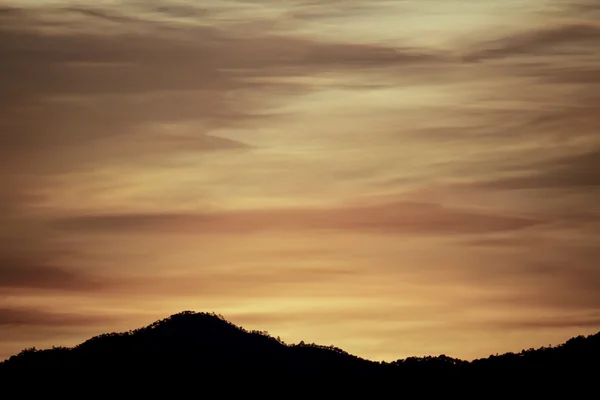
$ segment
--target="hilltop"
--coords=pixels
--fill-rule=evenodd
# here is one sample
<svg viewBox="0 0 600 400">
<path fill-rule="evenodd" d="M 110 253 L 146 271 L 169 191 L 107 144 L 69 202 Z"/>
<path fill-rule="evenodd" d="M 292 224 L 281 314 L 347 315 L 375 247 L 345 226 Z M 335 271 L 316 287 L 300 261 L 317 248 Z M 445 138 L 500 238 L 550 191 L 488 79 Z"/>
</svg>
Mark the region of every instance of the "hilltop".
<svg viewBox="0 0 600 400">
<path fill-rule="evenodd" d="M 250 378 L 255 382 L 259 378 L 303 382 L 304 387 L 319 382 L 328 386 L 344 384 L 346 389 L 376 382 L 379 388 L 401 385 L 406 388 L 428 381 L 447 382 L 455 387 L 475 381 L 507 387 L 513 384 L 533 384 L 539 375 L 549 379 L 561 377 L 563 384 L 567 377 L 577 373 L 579 377 L 600 372 L 600 333 L 586 337 L 581 336 L 571 339 L 562 345 L 494 356 L 469 362 L 445 356 L 401 359 L 393 362 L 375 362 L 355 356 L 335 347 L 304 343 L 289 345 L 265 332 L 246 330 L 231 323 L 218 314 L 185 311 L 129 332 L 103 334 L 92 338 L 72 348 L 58 347 L 46 350 L 26 349 L 0 364 L 0 380 L 4 382 L 16 382 L 21 379 L 34 380 L 57 380 L 76 377 L 79 382 L 111 384 L 140 384 L 147 381 L 166 383 L 185 376 L 195 376 L 199 379 L 227 379 L 234 382 Z"/>
</svg>

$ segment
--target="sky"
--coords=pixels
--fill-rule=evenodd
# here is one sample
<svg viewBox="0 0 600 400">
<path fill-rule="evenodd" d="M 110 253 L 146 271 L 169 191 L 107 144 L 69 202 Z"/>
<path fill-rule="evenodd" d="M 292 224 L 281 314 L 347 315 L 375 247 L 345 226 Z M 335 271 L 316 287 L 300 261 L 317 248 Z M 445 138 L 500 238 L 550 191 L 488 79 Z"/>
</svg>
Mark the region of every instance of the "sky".
<svg viewBox="0 0 600 400">
<path fill-rule="evenodd" d="M 596 333 L 600 327 L 600 0 L 203 0 L 106 0 L 80 1 L 0 0 L 0 361 L 27 347 L 71 346 L 99 333 L 135 329 L 184 310 L 214 312 L 247 329 L 265 330 L 287 342 L 331 344 L 365 358 L 390 361 L 405 357 L 444 354 L 465 359 L 561 343 L 573 336 Z"/>
</svg>

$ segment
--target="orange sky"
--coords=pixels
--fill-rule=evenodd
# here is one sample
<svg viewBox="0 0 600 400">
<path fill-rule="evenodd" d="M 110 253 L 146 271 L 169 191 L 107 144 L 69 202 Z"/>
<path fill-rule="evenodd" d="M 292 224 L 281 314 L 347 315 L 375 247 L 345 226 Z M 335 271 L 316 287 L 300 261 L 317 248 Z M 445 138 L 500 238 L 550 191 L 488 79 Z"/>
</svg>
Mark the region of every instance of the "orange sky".
<svg viewBox="0 0 600 400">
<path fill-rule="evenodd" d="M 562 342 L 573 336 L 600 330 L 600 7 L 595 0 L 416 0 L 394 1 L 362 0 L 149 0 L 37 1 L 0 0 L 0 360 L 31 346 L 72 345 L 99 333 L 132 329 L 183 310 L 214 311 L 244 328 L 266 330 L 286 341 L 331 344 L 375 361 L 442 353 L 466 359 Z"/>
</svg>

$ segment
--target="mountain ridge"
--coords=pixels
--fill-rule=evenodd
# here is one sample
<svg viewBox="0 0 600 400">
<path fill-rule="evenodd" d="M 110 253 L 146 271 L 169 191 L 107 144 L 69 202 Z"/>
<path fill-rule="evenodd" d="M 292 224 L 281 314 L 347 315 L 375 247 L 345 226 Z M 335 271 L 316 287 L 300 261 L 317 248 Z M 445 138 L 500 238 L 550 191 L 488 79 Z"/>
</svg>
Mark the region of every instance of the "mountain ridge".
<svg viewBox="0 0 600 400">
<path fill-rule="evenodd" d="M 473 380 L 523 382 L 528 375 L 543 373 L 547 378 L 580 372 L 600 372 L 600 332 L 594 335 L 575 337 L 558 346 L 524 350 L 519 353 L 508 353 L 467 361 L 445 356 L 410 357 L 390 362 L 369 360 L 349 353 L 337 347 L 303 343 L 287 344 L 263 331 L 247 330 L 228 321 L 220 314 L 183 311 L 138 329 L 126 332 L 101 334 L 72 347 L 55 347 L 51 349 L 39 350 L 34 348 L 26 349 L 0 363 L 0 381 L 24 378 L 44 379 L 61 376 L 83 376 L 87 380 L 116 381 L 134 371 L 141 376 L 153 377 L 182 376 L 196 371 L 212 379 L 227 376 L 233 379 L 242 379 L 250 376 L 295 377 L 309 383 L 325 379 L 330 383 L 341 379 L 347 382 L 379 382 L 379 387 L 399 384 L 410 385 L 422 379 L 452 380 L 454 385 Z"/>
</svg>

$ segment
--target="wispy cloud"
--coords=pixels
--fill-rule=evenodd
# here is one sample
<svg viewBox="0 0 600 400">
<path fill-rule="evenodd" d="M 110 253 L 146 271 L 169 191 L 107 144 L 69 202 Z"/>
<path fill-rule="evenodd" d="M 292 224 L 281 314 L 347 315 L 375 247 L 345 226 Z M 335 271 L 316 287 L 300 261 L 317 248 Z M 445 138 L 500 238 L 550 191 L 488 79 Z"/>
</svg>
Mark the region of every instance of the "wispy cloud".
<svg viewBox="0 0 600 400">
<path fill-rule="evenodd" d="M 0 326 L 27 326 L 50 327 L 54 326 L 59 327 L 70 327 L 85 326 L 110 323 L 114 319 L 109 316 L 105 316 L 81 315 L 73 313 L 60 313 L 49 311 L 27 308 L 18 308 L 4 307 L 0 309 Z"/>
<path fill-rule="evenodd" d="M 38 254 L 31 255 L 33 256 L 19 258 L 5 255 L 0 256 L 0 290 L 29 289 L 35 289 L 61 291 L 76 291 L 85 292 L 91 290 L 95 290 L 104 286 L 105 282 L 100 281 L 88 276 L 83 273 L 52 265 L 52 260 L 40 260 Z"/>
<path fill-rule="evenodd" d="M 371 206 L 344 207 L 329 209 L 263 210 L 207 213 L 203 214 L 137 214 L 77 216 L 65 218 L 56 222 L 55 226 L 66 229 L 121 232 L 152 231 L 171 232 L 176 231 L 201 232 L 213 234 L 237 233 L 241 234 L 267 230 L 279 231 L 322 230 L 334 230 L 396 234 L 446 234 L 481 233 L 521 229 L 539 224 L 541 221 L 525 216 L 498 215 L 474 210 L 465 210 L 449 208 L 436 204 L 404 203 L 403 202 Z"/>
<path fill-rule="evenodd" d="M 477 185 L 493 189 L 515 190 L 522 189 L 528 190 L 537 189 L 554 189 L 558 190 L 567 189 L 578 189 L 596 190 L 600 185 L 600 151 L 592 150 L 592 151 L 551 160 L 535 165 L 531 165 L 533 171 L 519 176 L 501 178 L 491 181 L 477 183 Z"/>
<path fill-rule="evenodd" d="M 0 10 L 0 247 L 0 294 L 11 300 L 0 312 L 2 355 L 40 341 L 51 345 L 58 336 L 73 344 L 92 329 L 100 334 L 95 315 L 131 316 L 130 325 L 107 320 L 101 331 L 128 328 L 187 308 L 218 312 L 288 338 L 332 343 L 363 356 L 388 359 L 439 352 L 465 357 L 541 344 L 595 329 L 600 300 L 597 261 L 599 158 L 600 40 L 596 1 L 365 1 L 258 0 L 42 2 L 3 1 Z M 77 327 L 78 334 L 67 335 L 61 325 Z"/>
<path fill-rule="evenodd" d="M 499 58 L 515 56 L 534 56 L 542 54 L 554 54 L 559 55 L 569 52 L 586 51 L 584 46 L 597 44 L 600 40 L 600 25 L 591 24 L 567 24 L 542 28 L 527 28 L 522 32 L 480 44 L 482 50 L 477 50 L 468 55 L 466 59 L 474 61 L 495 58 Z"/>
</svg>

